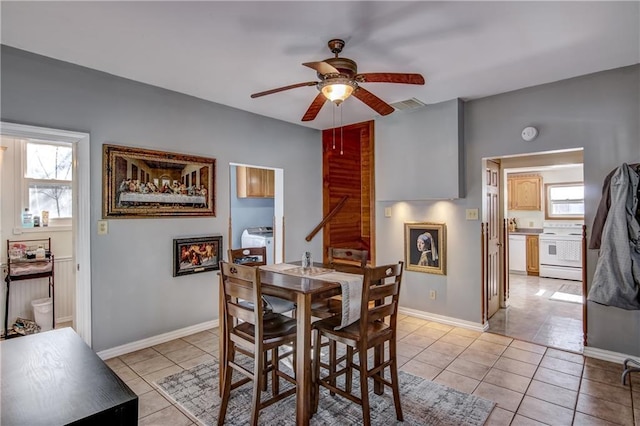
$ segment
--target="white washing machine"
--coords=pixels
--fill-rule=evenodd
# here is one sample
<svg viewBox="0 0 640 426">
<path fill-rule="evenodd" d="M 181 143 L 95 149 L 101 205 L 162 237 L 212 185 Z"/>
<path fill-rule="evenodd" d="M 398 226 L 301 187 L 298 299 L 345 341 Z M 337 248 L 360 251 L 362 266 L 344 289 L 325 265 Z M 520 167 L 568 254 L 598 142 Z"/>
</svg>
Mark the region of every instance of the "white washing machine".
<svg viewBox="0 0 640 426">
<path fill-rule="evenodd" d="M 266 246 L 267 257 L 266 262 L 268 264 L 274 264 L 273 227 L 250 227 L 243 231 L 241 239 L 241 248 L 252 247 L 259 247 Z"/>
</svg>

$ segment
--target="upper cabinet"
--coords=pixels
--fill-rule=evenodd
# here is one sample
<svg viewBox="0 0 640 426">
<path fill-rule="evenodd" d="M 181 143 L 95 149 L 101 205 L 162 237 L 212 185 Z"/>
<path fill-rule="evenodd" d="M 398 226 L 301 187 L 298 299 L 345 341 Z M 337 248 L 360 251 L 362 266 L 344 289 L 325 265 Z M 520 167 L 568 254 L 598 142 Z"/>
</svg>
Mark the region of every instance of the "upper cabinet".
<svg viewBox="0 0 640 426">
<path fill-rule="evenodd" d="M 419 109 L 399 111 L 387 116 L 377 117 L 375 121 L 375 192 L 377 201 L 427 200 L 440 199 L 456 199 L 464 197 L 463 136 L 463 103 L 459 98 L 448 101 L 423 107 Z"/>
<path fill-rule="evenodd" d="M 274 198 L 274 170 L 269 169 L 255 168 L 243 166 L 237 166 L 237 198 Z"/>
<path fill-rule="evenodd" d="M 536 174 L 517 174 L 513 175 L 508 175 L 507 179 L 508 201 L 508 210 L 541 210 L 541 191 L 542 179 L 540 175 Z"/>
</svg>

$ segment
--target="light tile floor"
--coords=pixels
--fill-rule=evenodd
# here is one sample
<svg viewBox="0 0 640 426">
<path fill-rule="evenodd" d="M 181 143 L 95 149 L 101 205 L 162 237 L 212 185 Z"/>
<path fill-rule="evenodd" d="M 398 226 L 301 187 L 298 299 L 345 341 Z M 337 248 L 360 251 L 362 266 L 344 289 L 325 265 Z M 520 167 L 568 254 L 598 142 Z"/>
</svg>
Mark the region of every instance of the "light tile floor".
<svg viewBox="0 0 640 426">
<path fill-rule="evenodd" d="M 522 275 L 510 274 L 510 283 L 509 307 L 500 310 L 489 319 L 489 332 L 499 334 L 526 341 L 555 348 L 582 353 L 583 349 L 582 305 L 563 301 L 551 300 L 552 294 L 561 289 L 572 294 L 580 294 L 582 282 Z"/>
<path fill-rule="evenodd" d="M 491 333 L 483 333 L 402 315 L 399 324 L 398 348 L 400 369 L 433 381 L 492 400 L 497 403 L 486 425 L 610 425 L 615 424 L 640 426 L 640 374 L 624 387 L 621 383 L 621 365 L 585 357 L 581 355 Z M 161 394 L 154 385 L 155 380 L 213 359 L 217 359 L 218 343 L 217 330 L 208 330 L 145 349 L 107 360 L 107 364 L 139 395 L 139 425 L 191 425 L 195 422 L 176 405 Z"/>
</svg>

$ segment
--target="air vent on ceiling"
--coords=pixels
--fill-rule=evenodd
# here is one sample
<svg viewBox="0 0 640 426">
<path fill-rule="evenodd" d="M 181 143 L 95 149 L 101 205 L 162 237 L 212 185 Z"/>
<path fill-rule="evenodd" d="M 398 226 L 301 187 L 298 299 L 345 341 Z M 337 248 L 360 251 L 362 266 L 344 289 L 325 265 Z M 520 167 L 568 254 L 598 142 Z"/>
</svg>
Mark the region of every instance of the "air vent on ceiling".
<svg viewBox="0 0 640 426">
<path fill-rule="evenodd" d="M 422 102 L 415 98 L 411 98 L 409 99 L 390 104 L 392 107 L 399 111 L 408 110 L 419 108 L 425 106 L 426 104 Z"/>
</svg>

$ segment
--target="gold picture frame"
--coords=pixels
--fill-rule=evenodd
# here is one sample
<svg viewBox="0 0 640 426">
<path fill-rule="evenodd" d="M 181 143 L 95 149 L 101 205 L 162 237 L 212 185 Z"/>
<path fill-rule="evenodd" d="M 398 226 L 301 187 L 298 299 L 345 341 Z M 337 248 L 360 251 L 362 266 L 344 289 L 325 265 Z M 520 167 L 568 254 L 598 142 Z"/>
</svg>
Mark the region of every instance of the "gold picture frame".
<svg viewBox="0 0 640 426">
<path fill-rule="evenodd" d="M 136 148 L 103 144 L 103 218 L 132 218 L 194 216 L 216 216 L 216 160 L 212 158 Z"/>
<path fill-rule="evenodd" d="M 175 239 L 173 241 L 173 277 L 208 271 L 219 270 L 219 261 L 221 260 L 222 248 L 222 235 L 207 236 Z"/>
<path fill-rule="evenodd" d="M 419 223 L 405 223 L 405 269 L 408 271 L 415 271 L 442 275 L 446 275 L 446 225 L 442 223 L 421 222 Z"/>
</svg>

